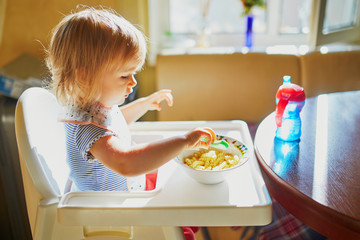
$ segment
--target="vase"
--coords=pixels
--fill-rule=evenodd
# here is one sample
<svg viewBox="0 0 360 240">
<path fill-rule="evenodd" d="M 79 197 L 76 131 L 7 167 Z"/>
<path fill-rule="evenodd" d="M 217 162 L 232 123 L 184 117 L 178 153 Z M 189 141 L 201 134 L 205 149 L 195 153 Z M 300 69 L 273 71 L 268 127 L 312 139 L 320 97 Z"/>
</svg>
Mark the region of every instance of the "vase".
<svg viewBox="0 0 360 240">
<path fill-rule="evenodd" d="M 251 48 L 253 45 L 253 22 L 254 16 L 250 14 L 251 15 L 245 15 L 247 16 L 246 27 L 245 42 L 245 46 L 249 48 Z"/>
</svg>

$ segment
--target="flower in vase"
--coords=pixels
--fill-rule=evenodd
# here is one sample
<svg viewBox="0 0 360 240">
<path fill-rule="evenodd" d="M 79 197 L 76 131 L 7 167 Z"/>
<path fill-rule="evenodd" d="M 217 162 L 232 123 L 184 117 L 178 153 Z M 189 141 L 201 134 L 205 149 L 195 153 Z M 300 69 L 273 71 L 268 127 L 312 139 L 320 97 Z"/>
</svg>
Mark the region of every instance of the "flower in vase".
<svg viewBox="0 0 360 240">
<path fill-rule="evenodd" d="M 247 16 L 246 26 L 245 39 L 245 46 L 250 49 L 253 45 L 253 21 L 254 17 L 251 13 L 252 8 L 255 6 L 262 7 L 264 8 L 265 6 L 265 0 L 241 0 L 242 4 L 243 4 L 244 10 L 242 14 L 242 16 Z"/>
<path fill-rule="evenodd" d="M 243 4 L 244 10 L 242 14 L 244 17 L 244 15 L 248 15 L 250 14 L 253 7 L 256 6 L 264 8 L 265 6 L 265 1 L 263 0 L 241 0 L 242 4 Z"/>
</svg>

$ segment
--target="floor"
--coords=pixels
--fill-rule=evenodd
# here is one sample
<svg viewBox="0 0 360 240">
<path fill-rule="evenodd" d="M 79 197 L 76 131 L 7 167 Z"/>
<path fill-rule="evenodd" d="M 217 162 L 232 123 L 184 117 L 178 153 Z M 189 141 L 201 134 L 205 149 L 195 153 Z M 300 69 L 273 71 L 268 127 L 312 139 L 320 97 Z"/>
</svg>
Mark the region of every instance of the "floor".
<svg viewBox="0 0 360 240">
<path fill-rule="evenodd" d="M 235 229 L 228 227 L 207 227 L 207 230 L 209 234 L 209 238 L 204 237 L 204 235 L 200 229 L 195 235 L 197 240 L 238 240 L 242 239 L 240 238 L 243 232 L 244 228 L 242 227 Z M 248 236 L 244 236 L 246 237 L 242 238 L 243 240 L 248 239 Z M 249 234 L 251 234 L 250 231 Z"/>
</svg>

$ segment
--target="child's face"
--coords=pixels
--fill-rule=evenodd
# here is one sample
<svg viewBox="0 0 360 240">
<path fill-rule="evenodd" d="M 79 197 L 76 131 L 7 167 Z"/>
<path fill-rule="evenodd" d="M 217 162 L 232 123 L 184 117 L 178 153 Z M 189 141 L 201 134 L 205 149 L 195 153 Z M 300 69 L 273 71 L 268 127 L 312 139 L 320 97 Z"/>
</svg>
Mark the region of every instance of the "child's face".
<svg viewBox="0 0 360 240">
<path fill-rule="evenodd" d="M 129 62 L 123 68 L 119 69 L 114 69 L 106 71 L 102 74 L 100 76 L 103 82 L 102 85 L 102 90 L 101 94 L 100 101 L 103 105 L 110 107 L 124 103 L 125 100 L 133 90 L 132 88 L 138 83 L 134 77 L 134 75 L 138 65 L 133 62 Z"/>
</svg>

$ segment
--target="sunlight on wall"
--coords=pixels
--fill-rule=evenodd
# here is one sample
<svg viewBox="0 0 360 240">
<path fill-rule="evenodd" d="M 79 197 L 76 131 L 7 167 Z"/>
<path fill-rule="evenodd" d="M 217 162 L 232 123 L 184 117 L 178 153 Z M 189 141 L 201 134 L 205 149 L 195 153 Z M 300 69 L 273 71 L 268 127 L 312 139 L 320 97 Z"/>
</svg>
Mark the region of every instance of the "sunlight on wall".
<svg viewBox="0 0 360 240">
<path fill-rule="evenodd" d="M 78 5 L 80 1 L 43 0 L 36 0 L 32 1 L 24 0 L 10 1 L 4 0 L 0 0 L 0 68 L 9 63 L 24 53 L 27 53 L 43 59 L 45 56 L 45 51 L 51 36 L 51 31 L 61 19 Z M 81 4 L 95 7 L 100 5 L 106 7 L 112 8 L 135 25 L 148 37 L 148 25 L 147 0 L 83 0 Z M 143 71 L 137 75 L 139 87 L 138 92 L 139 97 L 145 96 L 155 91 L 155 68 L 150 66 L 145 66 Z M 147 116 L 150 121 L 156 119 L 156 112 L 150 112 Z"/>
<path fill-rule="evenodd" d="M 4 0 L 0 0 L 0 29 L 3 29 L 2 34 L 0 30 L 0 39 L 2 35 L 2 40 L 0 47 L 0 68 L 24 53 L 28 53 L 41 58 L 45 56 L 44 47 L 46 47 L 50 39 L 50 32 L 63 17 L 76 7 L 80 2 L 76 1 L 46 0 L 36 0 L 32 1 L 24 0 L 10 1 Z M 141 4 L 144 0 L 131 1 L 123 0 L 84 0 L 81 4 L 95 7 L 100 5 L 105 7 L 109 7 L 114 9 L 126 17 L 135 24 L 143 24 L 138 22 L 139 16 L 143 14 L 138 13 Z"/>
</svg>

